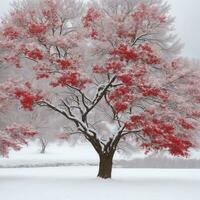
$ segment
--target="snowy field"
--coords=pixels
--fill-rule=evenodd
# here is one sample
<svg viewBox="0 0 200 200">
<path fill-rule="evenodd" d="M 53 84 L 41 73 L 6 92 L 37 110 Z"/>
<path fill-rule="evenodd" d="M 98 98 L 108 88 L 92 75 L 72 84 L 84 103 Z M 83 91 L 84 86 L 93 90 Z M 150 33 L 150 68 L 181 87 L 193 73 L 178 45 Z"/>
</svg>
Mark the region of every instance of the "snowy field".
<svg viewBox="0 0 200 200">
<path fill-rule="evenodd" d="M 86 200 L 174 200 L 198 200 L 200 195 L 199 184 L 200 186 L 200 164 L 199 160 L 195 160 L 198 164 L 197 169 L 137 169 L 132 167 L 147 167 L 152 165 L 156 168 L 164 164 L 169 167 L 175 167 L 177 162 L 180 166 L 180 160 L 182 166 L 187 166 L 187 161 L 183 159 L 179 160 L 177 159 L 172 160 L 168 158 L 145 158 L 142 154 L 136 153 L 128 160 L 123 157 L 116 155 L 114 163 L 113 176 L 113 180 L 103 180 L 96 178 L 98 167 L 98 157 L 92 148 L 87 145 L 80 145 L 73 147 L 66 144 L 59 146 L 55 144 L 48 145 L 47 154 L 40 154 L 39 146 L 35 143 L 30 143 L 30 145 L 17 152 L 11 151 L 9 158 L 0 158 L 0 200 Z M 193 158 L 198 158 L 199 154 L 193 154 Z"/>
<path fill-rule="evenodd" d="M 89 166 L 72 166 L 70 167 L 35 168 L 5 169 L 0 169 L 0 199 L 3 200 L 77 200 L 198 200 L 200 195 L 199 185 L 200 187 L 200 170 L 194 169 L 183 169 L 179 170 L 169 169 L 123 169 L 115 168 L 113 171 L 113 180 L 102 180 L 95 178 L 97 171 L 97 167 Z"/>
<path fill-rule="evenodd" d="M 21 151 L 17 152 L 11 151 L 9 158 L 0 158 L 0 200 L 86 200 L 161 200 L 199 200 L 200 169 L 175 169 L 135 169 L 130 167 L 147 166 L 151 164 L 158 164 L 167 162 L 169 165 L 169 160 L 160 160 L 160 157 L 156 162 L 155 158 L 146 158 L 141 154 L 137 153 L 134 155 L 135 159 L 121 160 L 126 158 L 118 155 L 115 158 L 115 166 L 113 170 L 113 180 L 103 180 L 96 178 L 98 167 L 98 157 L 92 148 L 87 145 L 78 145 L 74 147 L 64 144 L 60 146 L 54 144 L 48 145 L 46 154 L 39 154 L 40 149 L 37 143 L 30 143 L 29 147 L 24 147 Z M 174 165 L 174 160 L 170 165 Z"/>
<path fill-rule="evenodd" d="M 30 142 L 28 146 L 26 146 L 19 151 L 18 152 L 14 151 L 10 151 L 9 158 L 1 158 L 0 156 L 0 168 L 3 167 L 35 167 L 40 166 L 42 167 L 47 166 L 68 165 L 92 165 L 97 164 L 98 160 L 98 159 L 97 155 L 91 146 L 87 145 L 81 145 L 71 146 L 65 143 L 65 144 L 58 145 L 60 144 L 49 144 L 49 146 L 47 146 L 46 153 L 44 154 L 40 154 L 40 146 L 39 144 L 34 142 Z"/>
<path fill-rule="evenodd" d="M 80 144 L 75 146 L 71 146 L 66 143 L 60 145 L 56 144 L 49 144 L 46 150 L 47 152 L 44 154 L 40 154 L 40 146 L 35 142 L 30 142 L 29 146 L 22 148 L 22 150 L 17 152 L 15 151 L 11 151 L 8 158 L 4 158 L 0 157 L 0 168 L 27 167 L 42 167 L 65 166 L 94 166 L 98 165 L 98 157 L 96 153 L 93 148 L 89 145 L 85 144 Z M 137 152 L 133 152 L 132 156 L 129 157 L 116 154 L 114 160 L 114 167 L 133 168 L 200 168 L 200 153 L 198 152 L 193 153 L 191 157 L 187 159 L 181 158 L 176 158 L 172 157 L 153 155 L 155 156 L 146 156 L 142 153 Z"/>
</svg>

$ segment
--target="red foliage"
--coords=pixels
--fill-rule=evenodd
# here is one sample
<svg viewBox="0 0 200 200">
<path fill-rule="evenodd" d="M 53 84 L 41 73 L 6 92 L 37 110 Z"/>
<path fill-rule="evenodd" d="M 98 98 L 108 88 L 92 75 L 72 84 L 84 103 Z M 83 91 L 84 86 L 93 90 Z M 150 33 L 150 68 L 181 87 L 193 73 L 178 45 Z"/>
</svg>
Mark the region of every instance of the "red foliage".
<svg viewBox="0 0 200 200">
<path fill-rule="evenodd" d="M 39 133 L 38 132 L 32 128 L 26 125 L 26 126 L 14 123 L 14 124 L 11 125 L 6 127 L 3 131 L 0 131 L 0 155 L 5 156 L 9 155 L 8 154 L 8 152 L 11 148 L 15 150 L 20 150 L 22 145 L 23 145 L 27 144 L 26 139 L 34 136 Z"/>
<path fill-rule="evenodd" d="M 189 136 L 181 134 L 181 136 L 178 136 L 179 134 L 176 135 L 176 131 L 177 131 L 174 126 L 170 123 L 159 120 L 155 118 L 154 118 L 150 121 L 145 121 L 143 125 L 144 126 L 143 130 L 144 136 L 148 136 L 152 139 L 148 141 L 150 142 L 145 142 L 141 145 L 147 149 L 161 150 L 162 149 L 168 149 L 171 154 L 174 155 L 186 156 L 188 151 L 188 149 L 192 147 Z"/>
<path fill-rule="evenodd" d="M 51 17 L 51 10 L 45 9 L 47 10 L 43 10 L 42 12 L 45 18 L 47 18 L 47 19 Z"/>
<path fill-rule="evenodd" d="M 121 97 L 121 101 L 126 102 L 128 104 L 132 103 L 134 101 L 134 97 L 133 94 L 127 94 Z"/>
<path fill-rule="evenodd" d="M 130 131 L 134 129 L 135 127 L 133 123 L 129 122 L 125 122 L 124 127 L 128 130 Z"/>
<path fill-rule="evenodd" d="M 116 101 L 118 102 L 114 103 L 114 106 L 113 106 L 116 112 L 117 113 L 122 112 L 128 109 L 128 107 L 127 103 L 120 101 Z"/>
<path fill-rule="evenodd" d="M 8 80 L 4 82 L 0 83 L 0 112 L 6 111 L 10 105 L 11 101 L 12 103 L 13 96 L 13 92 L 15 88 L 18 83 L 19 82 L 11 79 L 9 80 Z"/>
<path fill-rule="evenodd" d="M 29 57 L 30 58 L 34 59 L 35 60 L 42 60 L 43 59 L 43 55 L 42 51 L 37 48 L 36 48 L 32 50 L 28 50 L 28 48 L 25 52 L 25 55 Z"/>
<path fill-rule="evenodd" d="M 173 69 L 177 69 L 178 67 L 178 61 L 176 59 L 171 62 L 171 66 Z"/>
<path fill-rule="evenodd" d="M 142 115 L 134 115 L 133 117 L 132 115 L 130 119 L 131 121 L 135 126 L 144 122 L 144 116 Z"/>
<path fill-rule="evenodd" d="M 15 150 L 16 151 L 20 150 L 20 146 L 18 144 L 18 142 L 17 142 L 10 137 L 9 137 L 7 133 L 0 131 L 0 155 L 3 156 L 7 156 L 9 151 L 11 148 Z"/>
<path fill-rule="evenodd" d="M 51 73 L 50 74 L 51 71 L 49 67 L 50 66 L 48 66 L 45 64 L 41 64 L 34 66 L 33 69 L 34 70 L 36 74 L 36 78 L 39 79 L 45 78 L 49 78 Z"/>
<path fill-rule="evenodd" d="M 143 65 L 142 65 L 138 67 L 137 66 L 135 70 L 135 67 L 133 73 L 135 74 L 133 74 L 137 81 L 138 80 L 143 79 L 143 78 L 145 75 L 147 71 L 146 72 L 146 67 Z"/>
<path fill-rule="evenodd" d="M 20 61 L 19 57 L 16 55 L 12 56 L 10 56 L 4 57 L 4 61 L 8 63 L 12 64 L 16 66 L 16 68 L 21 68 Z"/>
<path fill-rule="evenodd" d="M 37 91 L 37 90 L 35 91 L 31 89 L 31 84 L 29 84 L 25 83 L 25 88 L 16 88 L 14 94 L 16 98 L 20 99 L 20 102 L 23 108 L 28 110 L 31 111 L 33 110 L 33 106 L 36 102 L 40 101 L 43 97 L 41 93 L 41 91 Z"/>
<path fill-rule="evenodd" d="M 132 74 L 121 74 L 123 75 L 119 75 L 118 78 L 121 82 L 122 81 L 123 84 L 131 86 L 133 83 L 133 78 Z"/>
<path fill-rule="evenodd" d="M 72 63 L 72 61 L 68 59 L 58 59 L 57 62 L 59 64 L 61 69 L 64 70 L 68 68 Z"/>
<path fill-rule="evenodd" d="M 194 111 L 191 113 L 192 117 L 196 118 L 200 118 L 200 112 L 198 111 Z"/>
<path fill-rule="evenodd" d="M 107 71 L 114 73 L 118 73 L 122 70 L 123 66 L 124 66 L 122 62 L 118 61 L 111 61 L 107 63 L 106 67 Z M 106 73 L 106 70 L 105 71 Z"/>
<path fill-rule="evenodd" d="M 75 17 L 74 12 L 64 13 L 60 6 L 65 1 L 44 0 L 41 10 L 30 11 L 19 8 L 8 20 L 8 24 L 2 27 L 3 32 L 0 44 L 3 53 L 0 62 L 11 63 L 18 67 L 26 62 L 20 62 L 25 56 L 36 61 L 30 63 L 37 79 L 48 78 L 48 80 L 39 80 L 45 83 L 49 81 L 52 87 L 61 86 L 51 93 L 56 98 L 67 98 L 71 110 L 68 114 L 79 119 L 76 123 L 81 127 L 88 126 L 88 130 L 98 130 L 97 123 L 91 122 L 90 113 L 100 112 L 102 120 L 106 110 L 113 111 L 110 115 L 119 131 L 124 123 L 125 131 L 131 131 L 135 129 L 142 130 L 136 134 L 132 134 L 140 145 L 148 151 L 166 149 L 174 155 L 186 155 L 188 150 L 192 145 L 190 135 L 197 126 L 187 119 L 200 118 L 198 105 L 200 102 L 199 91 L 195 85 L 199 81 L 193 76 L 188 77 L 184 70 L 184 64 L 177 59 L 170 61 L 169 50 L 163 48 L 171 45 L 173 48 L 173 41 L 167 41 L 166 37 L 162 38 L 162 33 L 169 30 L 170 23 L 166 23 L 169 19 L 165 16 L 166 6 L 158 2 L 136 1 L 133 9 L 128 15 L 123 8 L 120 12 L 112 13 L 111 6 L 106 12 L 103 5 L 94 4 L 95 8 L 90 8 L 82 19 L 84 30 L 78 29 Z M 14 96 L 19 99 L 24 109 L 32 110 L 34 105 L 43 98 L 41 92 L 32 88 L 28 81 L 24 86 L 15 88 Z M 56 99 L 55 107 L 61 110 L 60 100 Z M 24 135 L 34 135 L 34 132 L 27 132 L 20 128 Z M 84 111 L 88 122 L 82 120 Z M 89 41 L 91 45 L 86 46 L 87 50 L 82 47 Z M 67 19 L 69 15 L 70 24 L 61 20 Z M 6 95 L 0 97 L 3 102 L 7 99 Z M 8 142 L 7 146 L 16 145 Z M 92 84 L 86 88 L 87 83 Z M 19 39 L 19 35 L 25 36 Z M 92 72 L 89 66 L 92 65 Z M 115 1 L 116 5 L 120 2 Z M 94 128 L 90 124 L 94 124 Z"/>
<path fill-rule="evenodd" d="M 179 119 L 179 123 L 182 127 L 183 128 L 187 130 L 193 130 L 195 128 L 192 124 L 188 122 L 184 119 Z"/>
<path fill-rule="evenodd" d="M 83 17 L 82 20 L 84 27 L 88 27 L 92 24 L 91 23 L 98 19 L 101 15 L 99 12 L 100 11 L 95 10 L 94 8 L 90 8 L 89 10 L 88 8 L 88 11 L 86 15 L 86 16 Z"/>
<path fill-rule="evenodd" d="M 125 60 L 124 59 L 127 61 L 131 60 L 132 61 L 136 61 L 138 59 L 138 55 L 135 49 L 131 48 L 130 48 L 125 44 L 121 44 L 112 52 L 112 56 L 113 55 L 119 56 L 121 60 Z"/>
<path fill-rule="evenodd" d="M 117 32 L 118 37 L 121 38 L 129 38 L 134 39 L 136 35 L 134 35 L 136 34 L 131 31 L 130 32 L 126 30 L 123 30 L 125 29 L 121 26 L 119 26 Z"/>
<path fill-rule="evenodd" d="M 44 24 L 35 23 L 31 23 L 28 25 L 28 29 L 31 34 L 37 34 L 35 35 L 40 34 L 41 34 L 45 32 L 46 30 L 46 26 L 42 25 Z"/>
<path fill-rule="evenodd" d="M 129 121 L 125 122 L 125 128 L 130 131 L 137 127 L 142 126 L 144 123 L 145 119 L 143 115 L 135 115 L 131 117 Z"/>
<path fill-rule="evenodd" d="M 136 11 L 132 13 L 132 17 L 135 23 L 136 22 L 138 24 L 143 24 L 141 23 L 145 20 L 151 20 L 149 19 L 159 22 L 161 24 L 166 23 L 167 19 L 166 16 L 160 15 L 157 9 L 155 8 L 148 8 L 148 6 L 143 3 L 141 3 L 138 7 Z"/>
<path fill-rule="evenodd" d="M 11 134 L 13 138 L 15 137 L 17 138 L 19 133 L 23 135 L 23 136 L 32 137 L 36 135 L 37 134 L 39 133 L 36 130 L 32 129 L 31 128 L 27 126 L 23 126 L 18 124 L 13 124 L 10 126 L 6 127 L 5 131 L 8 133 L 10 133 L 10 136 Z"/>
<path fill-rule="evenodd" d="M 65 73 L 64 73 L 59 77 L 55 80 L 51 81 L 50 85 L 53 87 L 55 87 L 59 86 L 64 87 L 68 85 L 76 87 L 81 89 L 85 87 L 85 85 L 91 82 L 91 80 L 87 78 L 81 78 L 81 76 L 78 72 L 74 71 L 69 72 Z"/>
<path fill-rule="evenodd" d="M 37 73 L 36 78 L 38 79 L 49 78 L 49 74 L 47 73 Z"/>
<path fill-rule="evenodd" d="M 161 24 L 162 23 L 166 23 L 167 20 L 165 19 L 167 19 L 166 16 L 159 16 L 158 18 Z"/>
<path fill-rule="evenodd" d="M 93 73 L 99 74 L 103 74 L 107 73 L 107 69 L 102 66 L 96 65 L 95 65 L 91 68 L 93 69 Z"/>
<path fill-rule="evenodd" d="M 96 31 L 94 28 L 93 28 L 90 34 L 88 35 L 90 35 L 92 39 L 96 39 L 98 35 L 97 29 Z"/>
<path fill-rule="evenodd" d="M 46 0 L 44 1 L 46 5 L 45 8 L 42 8 L 42 13 L 44 17 L 46 20 L 46 25 L 48 28 L 51 27 L 57 27 L 61 25 L 60 22 L 59 18 L 60 12 L 58 15 L 59 9 L 57 2 L 52 0 Z"/>
<path fill-rule="evenodd" d="M 137 10 L 137 11 L 132 14 L 132 16 L 135 22 L 139 23 L 140 22 L 145 19 L 148 15 L 148 11 L 146 5 L 144 4 L 140 4 L 140 5 Z"/>
<path fill-rule="evenodd" d="M 164 149 L 167 149 L 170 153 L 171 154 L 175 156 L 187 156 L 188 154 L 188 149 L 194 146 L 192 144 L 188 139 L 188 138 L 183 139 L 175 136 L 173 135 L 166 135 L 163 141 L 161 140 L 157 140 L 155 139 L 148 143 L 148 142 L 143 143 L 141 146 L 146 149 L 147 149 L 147 152 L 151 150 L 156 150 L 156 151 Z"/>
<path fill-rule="evenodd" d="M 127 47 L 129 46 L 125 44 L 121 44 L 110 54 L 113 55 L 117 56 L 122 60 L 128 61 L 132 61 L 134 62 L 140 60 L 144 63 L 143 64 L 153 65 L 157 65 L 161 63 L 161 60 L 159 56 L 157 56 L 153 49 L 149 44 L 145 43 L 146 44 L 141 44 L 137 47 L 135 48 L 131 47 Z"/>
<path fill-rule="evenodd" d="M 152 150 L 158 150 L 167 149 L 173 155 L 187 156 L 188 149 L 192 147 L 193 146 L 190 140 L 191 139 L 189 134 L 185 134 L 181 133 L 173 123 L 161 120 L 155 117 L 150 112 L 148 115 L 148 112 L 145 112 L 139 115 L 133 115 L 130 119 L 130 120 L 125 123 L 125 128 L 130 131 L 138 128 L 142 128 L 141 136 L 146 139 L 141 142 L 141 146 L 146 149 L 147 153 Z M 192 128 L 187 126 L 186 128 Z M 174 122 L 176 121 L 175 119 Z"/>
<path fill-rule="evenodd" d="M 159 97 L 165 100 L 168 99 L 169 96 L 167 92 L 163 90 L 160 89 L 162 88 L 149 86 L 142 84 L 140 85 L 139 86 L 140 90 L 141 89 L 143 96 L 147 96 L 146 97 L 150 96 Z"/>
<path fill-rule="evenodd" d="M 186 156 L 189 154 L 187 153 L 189 148 L 193 147 L 193 145 L 187 138 L 185 139 L 176 138 L 175 136 L 171 135 L 168 137 L 169 143 L 164 146 L 167 147 L 168 147 L 169 151 L 172 155 L 179 156 Z"/>
<path fill-rule="evenodd" d="M 19 34 L 13 27 L 7 27 L 3 30 L 3 34 L 6 38 L 7 37 L 12 40 L 13 40 L 17 38 L 18 38 Z"/>
<path fill-rule="evenodd" d="M 110 91 L 109 98 L 111 100 L 117 99 L 129 93 L 130 92 L 130 88 L 129 88 L 125 86 L 121 86 L 117 88 L 113 91 L 111 93 Z"/>
<path fill-rule="evenodd" d="M 151 46 L 147 43 L 143 44 L 140 44 L 138 47 L 138 53 L 141 60 L 143 60 L 144 63 L 151 65 L 156 65 L 161 63 L 161 59 L 157 56 Z"/>
<path fill-rule="evenodd" d="M 63 75 L 59 77 L 58 80 L 59 85 L 61 85 L 63 87 L 69 84 L 70 85 L 74 86 L 78 86 L 79 78 L 79 74 L 76 72 L 68 72 L 70 73 L 61 74 Z"/>
</svg>

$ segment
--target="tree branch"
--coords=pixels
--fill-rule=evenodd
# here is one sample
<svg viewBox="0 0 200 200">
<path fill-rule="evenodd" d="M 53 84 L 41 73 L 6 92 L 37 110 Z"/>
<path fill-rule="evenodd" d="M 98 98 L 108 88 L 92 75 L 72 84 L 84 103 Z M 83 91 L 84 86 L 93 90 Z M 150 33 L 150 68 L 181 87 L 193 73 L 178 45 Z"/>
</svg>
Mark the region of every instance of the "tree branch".
<svg viewBox="0 0 200 200">
<path fill-rule="evenodd" d="M 93 111 L 93 109 L 100 101 L 104 96 L 106 93 L 108 89 L 112 84 L 115 80 L 116 79 L 115 75 L 106 86 L 99 92 L 99 89 L 98 91 L 95 98 L 92 102 L 92 105 L 88 108 L 87 109 L 83 116 L 83 120 L 86 120 L 87 118 L 87 116 L 92 109 Z"/>
</svg>

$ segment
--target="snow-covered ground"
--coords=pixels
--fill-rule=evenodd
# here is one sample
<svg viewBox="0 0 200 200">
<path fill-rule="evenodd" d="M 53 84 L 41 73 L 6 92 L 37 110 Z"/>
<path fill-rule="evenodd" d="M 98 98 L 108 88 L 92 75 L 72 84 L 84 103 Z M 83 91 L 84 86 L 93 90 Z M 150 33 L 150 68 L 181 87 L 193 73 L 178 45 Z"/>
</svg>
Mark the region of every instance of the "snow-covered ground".
<svg viewBox="0 0 200 200">
<path fill-rule="evenodd" d="M 93 148 L 89 145 L 85 144 L 80 144 L 75 146 L 71 146 L 66 143 L 58 145 L 59 144 L 50 144 L 47 148 L 47 152 L 44 154 L 40 154 L 40 146 L 35 142 L 31 142 L 29 146 L 25 147 L 19 152 L 11 151 L 8 159 L 0 157 L 0 168 L 15 167 L 42 167 L 65 166 L 73 166 L 98 165 L 98 157 L 96 153 Z M 114 162 L 115 167 L 136 168 L 200 168 L 200 154 L 197 152 L 192 154 L 191 158 L 186 159 L 180 158 L 175 158 L 167 156 L 160 156 L 156 155 L 152 156 L 146 156 L 142 153 L 134 152 L 132 156 L 128 157 L 123 156 L 118 154 L 115 155 Z"/>
<path fill-rule="evenodd" d="M 91 146 L 82 144 L 74 146 L 71 146 L 65 143 L 66 144 L 49 144 L 49 146 L 47 146 L 46 153 L 44 154 L 40 154 L 40 147 L 37 143 L 33 142 L 29 142 L 31 143 L 27 146 L 26 146 L 19 151 L 18 152 L 14 151 L 10 151 L 9 158 L 1 158 L 0 156 L 0 167 L 24 167 L 45 166 L 70 165 L 72 164 L 77 165 L 88 165 L 88 164 L 92 165 L 97 164 L 98 159 L 97 155 Z"/>
<path fill-rule="evenodd" d="M 113 180 L 103 180 L 96 178 L 98 167 L 98 159 L 97 155 L 91 146 L 81 144 L 75 147 L 65 144 L 62 145 L 52 144 L 48 146 L 46 154 L 40 154 L 37 143 L 30 143 L 30 145 L 17 152 L 11 151 L 9 158 L 0 158 L 0 200 L 86 200 L 170 200 L 198 200 L 200 195 L 199 184 L 200 186 L 200 162 L 195 160 L 199 169 L 135 169 L 132 167 L 147 167 L 151 166 L 156 167 L 162 166 L 167 167 L 187 166 L 188 161 L 168 158 L 152 157 L 144 157 L 141 153 L 136 153 L 128 160 L 120 160 L 125 158 L 117 154 L 114 161 L 115 165 L 113 172 Z M 197 153 L 195 157 L 193 153 L 193 158 L 197 158 L 199 154 Z M 194 163 L 191 164 L 194 168 Z"/>
<path fill-rule="evenodd" d="M 0 169 L 0 199 L 5 200 L 83 200 L 198 200 L 200 195 L 199 184 L 200 186 L 200 170 L 194 169 L 177 169 L 179 170 L 171 169 L 123 169 L 115 168 L 113 171 L 113 180 L 103 180 L 95 178 L 97 171 L 97 167 L 93 166 L 73 166 L 68 167 L 38 168 Z"/>
</svg>

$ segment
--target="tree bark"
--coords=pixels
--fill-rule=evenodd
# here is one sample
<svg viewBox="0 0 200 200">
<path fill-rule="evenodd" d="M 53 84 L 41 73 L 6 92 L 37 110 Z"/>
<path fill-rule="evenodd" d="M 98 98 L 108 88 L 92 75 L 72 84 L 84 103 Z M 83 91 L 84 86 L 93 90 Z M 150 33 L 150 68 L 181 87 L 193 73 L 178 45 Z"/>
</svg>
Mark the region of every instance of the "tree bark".
<svg viewBox="0 0 200 200">
<path fill-rule="evenodd" d="M 43 154 L 46 152 L 46 148 L 48 143 L 46 143 L 48 142 L 43 139 L 44 138 L 40 138 L 41 148 L 41 149 L 40 153 Z"/>
<path fill-rule="evenodd" d="M 43 154 L 45 154 L 46 150 L 46 146 L 42 146 L 40 153 Z"/>
<path fill-rule="evenodd" d="M 101 178 L 106 179 L 111 178 L 112 173 L 113 157 L 113 153 L 109 153 L 103 154 L 104 153 L 100 154 L 99 155 L 99 171 L 97 176 Z"/>
</svg>

